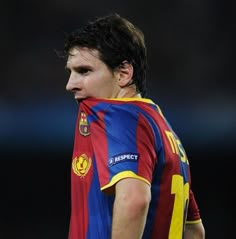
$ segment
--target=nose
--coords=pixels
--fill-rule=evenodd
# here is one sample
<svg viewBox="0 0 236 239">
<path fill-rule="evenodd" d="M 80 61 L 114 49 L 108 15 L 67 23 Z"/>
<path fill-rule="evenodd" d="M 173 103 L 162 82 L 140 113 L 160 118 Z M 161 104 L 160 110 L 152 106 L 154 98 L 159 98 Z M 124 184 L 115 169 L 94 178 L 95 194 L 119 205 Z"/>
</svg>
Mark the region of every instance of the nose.
<svg viewBox="0 0 236 239">
<path fill-rule="evenodd" d="M 68 81 L 66 85 L 66 90 L 68 91 L 72 91 L 74 87 L 74 83 L 72 82 L 74 82 L 72 74 L 72 72 L 69 77 Z"/>
</svg>

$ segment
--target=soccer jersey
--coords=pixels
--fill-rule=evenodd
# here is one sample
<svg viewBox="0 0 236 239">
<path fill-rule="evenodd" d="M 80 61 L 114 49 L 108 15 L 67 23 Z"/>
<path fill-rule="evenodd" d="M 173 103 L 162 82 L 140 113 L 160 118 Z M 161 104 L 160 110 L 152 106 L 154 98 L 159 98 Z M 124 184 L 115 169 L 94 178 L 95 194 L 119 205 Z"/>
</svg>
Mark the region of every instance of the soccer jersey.
<svg viewBox="0 0 236 239">
<path fill-rule="evenodd" d="M 184 149 L 179 139 L 163 115 L 159 107 L 150 100 L 146 99 L 127 98 L 117 99 L 101 99 L 89 98 L 80 102 L 75 132 L 75 137 L 71 171 L 71 213 L 69 239 L 111 239 L 112 213 L 114 198 L 114 186 L 120 180 L 126 178 L 135 178 L 142 181 L 150 186 L 152 198 L 150 203 L 144 233 L 142 239 L 182 239 L 185 223 L 196 223 L 200 220 L 200 214 L 191 189 L 191 180 L 188 160 Z"/>
</svg>

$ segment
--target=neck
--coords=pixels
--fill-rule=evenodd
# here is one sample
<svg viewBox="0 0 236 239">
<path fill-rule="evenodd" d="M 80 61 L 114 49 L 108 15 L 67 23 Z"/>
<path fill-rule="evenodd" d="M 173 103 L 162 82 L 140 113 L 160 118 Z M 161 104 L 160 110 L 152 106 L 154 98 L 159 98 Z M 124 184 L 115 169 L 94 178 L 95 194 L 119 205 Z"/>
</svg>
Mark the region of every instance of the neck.
<svg viewBox="0 0 236 239">
<path fill-rule="evenodd" d="M 122 87 L 115 98 L 142 98 L 140 94 L 140 92 L 139 94 L 136 90 L 136 86 L 134 85 L 131 85 L 127 86 L 123 88 Z"/>
</svg>

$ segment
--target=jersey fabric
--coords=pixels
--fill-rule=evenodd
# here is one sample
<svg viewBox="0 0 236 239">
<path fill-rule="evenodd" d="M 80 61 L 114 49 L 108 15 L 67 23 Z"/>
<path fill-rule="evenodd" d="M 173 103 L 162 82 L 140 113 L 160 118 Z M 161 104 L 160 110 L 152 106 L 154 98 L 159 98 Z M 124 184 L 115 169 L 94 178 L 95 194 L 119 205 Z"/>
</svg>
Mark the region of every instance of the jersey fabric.
<svg viewBox="0 0 236 239">
<path fill-rule="evenodd" d="M 111 239 L 112 214 L 114 199 L 114 185 L 120 180 L 126 178 L 135 178 L 150 185 L 152 196 L 142 239 L 179 239 L 183 238 L 184 223 L 196 223 L 200 221 L 200 214 L 191 189 L 191 180 L 188 160 L 184 149 L 179 139 L 163 115 L 159 107 L 148 99 L 125 98 L 117 99 L 101 99 L 89 98 L 80 102 L 76 127 L 71 172 L 71 213 L 69 235 L 69 239 Z"/>
</svg>

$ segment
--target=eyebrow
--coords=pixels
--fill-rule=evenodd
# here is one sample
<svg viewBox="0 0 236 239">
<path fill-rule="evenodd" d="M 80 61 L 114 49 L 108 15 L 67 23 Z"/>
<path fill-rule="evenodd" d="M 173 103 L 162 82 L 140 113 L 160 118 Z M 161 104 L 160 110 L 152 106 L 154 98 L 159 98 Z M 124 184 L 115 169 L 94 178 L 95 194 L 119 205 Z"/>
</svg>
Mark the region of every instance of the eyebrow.
<svg viewBox="0 0 236 239">
<path fill-rule="evenodd" d="M 94 68 L 90 65 L 84 65 L 74 66 L 70 68 L 70 66 L 69 68 L 67 64 L 65 67 L 65 70 L 78 69 L 76 70 L 81 69 L 91 69 Z"/>
</svg>

